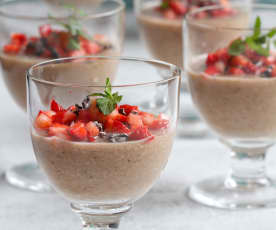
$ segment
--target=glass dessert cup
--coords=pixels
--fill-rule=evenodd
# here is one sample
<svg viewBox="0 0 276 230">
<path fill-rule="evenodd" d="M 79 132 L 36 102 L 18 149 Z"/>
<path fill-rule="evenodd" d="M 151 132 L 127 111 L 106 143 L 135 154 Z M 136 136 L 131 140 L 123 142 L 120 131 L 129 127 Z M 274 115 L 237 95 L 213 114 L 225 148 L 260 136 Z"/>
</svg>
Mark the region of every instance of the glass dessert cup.
<svg viewBox="0 0 276 230">
<path fill-rule="evenodd" d="M 185 48 L 183 45 L 183 37 L 186 32 L 185 27 L 183 30 L 183 24 L 186 14 L 191 10 L 199 8 L 207 5 L 224 4 L 230 5 L 238 1 L 232 0 L 221 1 L 219 0 L 199 0 L 195 1 L 175 0 L 135 0 L 135 10 L 137 20 L 143 40 L 151 55 L 156 59 L 171 63 L 183 68 L 184 64 L 183 52 Z M 179 136 L 190 137 L 200 137 L 207 134 L 208 132 L 206 125 L 201 120 L 192 103 L 187 85 L 187 79 L 183 77 L 182 82 L 180 113 Z M 209 24 L 227 24 L 235 27 L 243 21 L 242 16 L 237 17 L 233 20 L 232 16 L 226 10 L 223 16 L 223 10 L 220 12 L 214 12 L 210 18 L 205 17 L 202 13 L 202 20 Z M 251 0 L 247 0 L 242 2 L 245 4 L 249 4 Z M 176 2 L 180 2 L 180 4 L 174 3 Z M 159 8 L 162 4 L 162 9 Z M 167 4 L 164 2 L 170 2 Z"/>
<path fill-rule="evenodd" d="M 122 0 L 104 0 L 99 4 L 87 3 L 76 6 L 67 6 L 55 4 L 52 2 L 40 0 L 36 1 L 27 0 L 3 1 L 0 5 L 0 22 L 1 26 L 0 37 L 0 61 L 2 69 L 2 76 L 7 87 L 16 104 L 26 112 L 26 71 L 33 65 L 39 62 L 60 57 L 92 55 L 105 55 L 117 56 L 121 53 L 124 36 L 124 10 L 125 6 Z M 15 186 L 35 191 L 47 191 L 51 188 L 34 161 L 29 163 L 20 165 L 13 167 L 7 171 L 5 175 L 8 182 Z M 99 69 L 112 69 L 116 72 L 116 65 L 112 66 L 103 66 Z M 72 72 L 70 77 L 75 79 L 76 73 Z M 86 77 L 91 81 L 96 80 L 91 76 Z M 115 74 L 109 71 L 111 80 Z M 88 68 L 81 71 L 90 71 Z"/>
<path fill-rule="evenodd" d="M 249 14 L 249 25 L 243 28 L 221 26 L 217 27 L 204 24 L 197 20 L 197 14 L 218 8 L 210 7 L 189 13 L 186 19 L 186 44 L 185 63 L 192 98 L 202 117 L 218 137 L 221 142 L 231 149 L 231 167 L 226 177 L 219 176 L 206 179 L 191 186 L 188 193 L 190 198 L 202 204 L 218 208 L 233 209 L 242 209 L 261 208 L 275 206 L 276 198 L 275 181 L 270 178 L 266 172 L 265 162 L 267 150 L 275 143 L 276 135 L 275 104 L 276 96 L 274 87 L 276 76 L 275 48 L 273 44 L 275 39 L 274 25 L 270 18 L 275 15 L 276 6 L 254 4 L 250 7 L 246 7 L 237 3 L 233 9 L 241 9 Z M 200 32 L 202 36 L 194 36 Z"/>
<path fill-rule="evenodd" d="M 173 65 L 158 61 L 131 58 L 109 57 L 92 57 L 58 59 L 38 64 L 32 67 L 28 72 L 27 78 L 28 92 L 28 112 L 30 120 L 32 141 L 37 161 L 46 174 L 54 189 L 72 203 L 70 208 L 80 216 L 84 229 L 103 229 L 118 228 L 121 216 L 130 210 L 133 203 L 147 192 L 158 178 L 166 165 L 172 147 L 178 112 L 180 78 L 181 70 Z M 95 66 L 114 62 L 118 64 L 118 71 L 114 82 L 108 87 L 109 83 L 107 79 L 105 87 L 101 82 L 97 83 L 86 81 L 86 77 L 81 71 L 78 75 L 78 81 L 60 81 L 60 75 L 65 74 L 64 66 L 77 69 L 89 65 Z M 162 92 L 160 96 L 166 104 L 159 105 L 153 96 L 156 90 Z M 105 106 L 105 100 L 111 100 L 109 95 L 113 95 L 113 99 L 118 100 L 113 108 L 109 109 L 111 105 Z M 156 105 L 153 109 L 143 108 L 147 101 Z M 102 78 L 106 73 L 95 72 Z M 163 71 L 162 78 L 158 72 Z M 61 120 L 59 114 L 63 114 Z"/>
</svg>

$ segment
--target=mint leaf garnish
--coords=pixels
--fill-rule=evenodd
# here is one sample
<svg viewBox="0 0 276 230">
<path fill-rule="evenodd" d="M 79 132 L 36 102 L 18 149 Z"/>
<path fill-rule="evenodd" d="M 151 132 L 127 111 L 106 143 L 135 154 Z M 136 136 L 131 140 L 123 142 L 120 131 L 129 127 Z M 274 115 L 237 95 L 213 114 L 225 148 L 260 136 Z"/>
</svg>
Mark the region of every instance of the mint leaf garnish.
<svg viewBox="0 0 276 230">
<path fill-rule="evenodd" d="M 64 7 L 72 11 L 72 15 L 69 16 L 69 18 L 68 23 L 65 23 L 57 19 L 50 15 L 48 15 L 48 18 L 52 20 L 56 24 L 60 25 L 66 29 L 70 35 L 69 42 L 67 47 L 71 50 L 76 50 L 80 49 L 80 45 L 79 36 L 81 36 L 87 39 L 87 40 L 91 40 L 91 37 L 83 30 L 82 26 L 79 21 L 79 17 L 82 16 L 80 17 L 86 16 L 85 12 L 76 8 L 75 6 L 70 4 L 65 4 Z"/>
<path fill-rule="evenodd" d="M 162 8 L 164 10 L 169 8 L 169 0 L 164 0 L 166 1 L 162 1 L 160 8 L 161 6 L 161 10 Z"/>
<path fill-rule="evenodd" d="M 101 97 L 96 99 L 97 105 L 97 106 L 101 112 L 105 115 L 111 114 L 114 109 L 115 109 L 117 104 L 121 101 L 123 96 L 119 95 L 118 92 L 112 94 L 112 88 L 109 77 L 108 79 L 107 77 L 106 82 L 104 93 L 95 93 L 88 96 L 96 96 Z"/>
<path fill-rule="evenodd" d="M 241 39 L 236 39 L 238 40 L 233 41 L 229 48 L 228 52 L 230 55 L 237 56 L 244 52 L 246 47 L 246 46 L 245 42 Z"/>
<path fill-rule="evenodd" d="M 245 52 L 246 46 L 247 46 L 258 54 L 262 56 L 269 56 L 270 52 L 270 41 L 276 34 L 276 28 L 271 29 L 268 33 L 262 35 L 261 32 L 261 28 L 262 24 L 261 19 L 258 15 L 257 17 L 254 26 L 254 31 L 252 36 L 248 36 L 243 39 L 240 38 L 232 42 L 232 43 L 229 48 L 228 52 L 230 55 L 237 56 Z M 276 47 L 276 43 L 274 40 L 274 44 Z"/>
</svg>

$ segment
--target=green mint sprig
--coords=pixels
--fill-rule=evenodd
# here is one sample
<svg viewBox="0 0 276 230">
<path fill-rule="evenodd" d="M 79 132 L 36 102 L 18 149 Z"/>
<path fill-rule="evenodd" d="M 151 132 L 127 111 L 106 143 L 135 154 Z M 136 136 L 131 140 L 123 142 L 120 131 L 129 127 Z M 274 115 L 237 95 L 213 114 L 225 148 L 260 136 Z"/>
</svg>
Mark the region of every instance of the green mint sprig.
<svg viewBox="0 0 276 230">
<path fill-rule="evenodd" d="M 262 56 L 269 56 L 270 52 L 270 42 L 272 38 L 276 35 L 276 28 L 271 29 L 268 33 L 264 34 L 261 33 L 261 20 L 259 16 L 258 15 L 255 22 L 253 35 L 249 36 L 248 36 L 244 39 L 238 38 L 240 39 L 235 40 L 230 46 L 228 52 L 230 55 L 237 56 L 241 54 L 245 51 L 246 47 L 247 46 L 253 50 L 257 53 Z M 274 41 L 274 45 L 276 46 L 276 41 Z"/>
<path fill-rule="evenodd" d="M 69 21 L 66 23 L 63 22 L 58 20 L 52 16 L 48 14 L 48 18 L 53 21 L 55 22 L 53 23 L 60 25 L 66 29 L 70 35 L 69 41 L 68 44 L 68 49 L 72 50 L 76 50 L 80 49 L 80 44 L 79 37 L 81 36 L 87 39 L 87 40 L 91 40 L 91 37 L 83 30 L 82 26 L 79 21 L 79 17 L 81 17 L 86 16 L 85 12 L 76 8 L 74 5 L 67 4 L 63 7 L 72 11 L 72 15 L 69 16 Z"/>
<path fill-rule="evenodd" d="M 160 8 L 164 10 L 169 8 L 169 0 L 163 0 L 161 4 Z"/>
<path fill-rule="evenodd" d="M 95 93 L 88 96 L 96 96 L 101 97 L 96 99 L 97 106 L 101 112 L 105 115 L 111 114 L 114 109 L 115 109 L 117 104 L 121 101 L 123 96 L 119 95 L 118 92 L 112 94 L 112 88 L 109 77 L 108 79 L 107 77 L 106 82 L 104 93 Z"/>
</svg>

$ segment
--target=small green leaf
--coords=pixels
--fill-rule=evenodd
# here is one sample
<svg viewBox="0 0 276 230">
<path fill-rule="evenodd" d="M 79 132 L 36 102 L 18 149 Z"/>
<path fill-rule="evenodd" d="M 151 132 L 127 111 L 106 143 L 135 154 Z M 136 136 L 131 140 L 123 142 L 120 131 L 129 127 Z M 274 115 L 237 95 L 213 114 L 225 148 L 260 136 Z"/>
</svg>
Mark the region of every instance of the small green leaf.
<svg viewBox="0 0 276 230">
<path fill-rule="evenodd" d="M 71 50 L 76 50 L 80 49 L 80 46 L 79 41 L 74 39 L 75 38 L 71 38 L 69 39 L 68 48 Z"/>
<path fill-rule="evenodd" d="M 112 88 L 109 77 L 106 80 L 105 90 L 104 88 L 104 93 L 95 93 L 88 96 L 97 96 L 102 98 L 96 98 L 97 106 L 101 112 L 105 115 L 112 113 L 112 112 L 116 107 L 117 104 L 122 100 L 122 96 L 118 94 L 118 92 L 112 94 Z"/>
<path fill-rule="evenodd" d="M 238 39 L 233 42 L 232 43 L 229 48 L 228 52 L 230 55 L 237 56 L 244 52 L 245 50 L 245 43 L 242 39 Z"/>
<path fill-rule="evenodd" d="M 270 38 L 274 37 L 276 34 L 276 28 L 274 28 L 269 32 L 268 32 L 267 36 Z"/>
<path fill-rule="evenodd" d="M 164 10 L 169 8 L 169 0 L 165 0 L 167 1 L 163 1 L 161 5 L 161 9 L 163 9 Z"/>
<path fill-rule="evenodd" d="M 257 42 L 256 44 L 252 37 L 248 37 L 246 40 L 246 42 L 251 49 L 255 51 L 260 55 L 265 56 L 269 56 L 269 47 L 262 47 L 262 45 L 258 45 Z"/>
<path fill-rule="evenodd" d="M 260 36 L 261 32 L 261 21 L 260 16 L 257 16 L 256 21 L 255 19 L 254 32 L 253 37 L 256 38 L 258 38 Z"/>
</svg>

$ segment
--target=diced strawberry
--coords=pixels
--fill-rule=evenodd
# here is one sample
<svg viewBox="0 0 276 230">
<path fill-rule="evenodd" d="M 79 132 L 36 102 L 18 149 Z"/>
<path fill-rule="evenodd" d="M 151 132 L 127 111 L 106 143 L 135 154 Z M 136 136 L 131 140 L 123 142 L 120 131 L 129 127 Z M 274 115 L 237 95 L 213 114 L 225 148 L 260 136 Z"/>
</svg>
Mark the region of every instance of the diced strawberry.
<svg viewBox="0 0 276 230">
<path fill-rule="evenodd" d="M 82 47 L 85 51 L 88 54 L 92 55 L 100 53 L 102 49 L 100 45 L 94 42 L 86 41 L 87 42 L 82 42 Z"/>
<path fill-rule="evenodd" d="M 221 48 L 223 49 L 218 49 L 216 52 L 216 54 L 219 60 L 225 62 L 223 63 L 227 63 L 230 58 L 230 56 L 228 52 L 228 49 L 226 48 Z"/>
<path fill-rule="evenodd" d="M 177 17 L 176 13 L 171 9 L 170 8 L 163 11 L 163 16 L 168 19 L 173 20 L 171 19 L 176 19 Z"/>
<path fill-rule="evenodd" d="M 38 41 L 39 39 L 39 38 L 35 36 L 31 36 L 29 39 L 29 41 L 34 42 Z"/>
<path fill-rule="evenodd" d="M 211 65 L 207 67 L 205 71 L 206 74 L 211 75 L 211 76 L 216 75 L 222 73 L 215 67 L 217 66 Z"/>
<path fill-rule="evenodd" d="M 169 122 L 168 120 L 164 119 L 155 119 L 153 123 L 148 127 L 151 129 L 156 130 L 161 129 L 168 128 Z"/>
<path fill-rule="evenodd" d="M 52 125 L 53 121 L 52 119 L 47 112 L 43 111 L 40 111 L 37 117 L 36 118 L 35 123 L 35 127 L 41 129 L 46 130 Z"/>
<path fill-rule="evenodd" d="M 85 50 L 81 49 L 77 50 L 74 50 L 69 52 L 68 55 L 70 57 L 76 57 L 85 56 L 86 54 Z"/>
<path fill-rule="evenodd" d="M 218 57 L 216 53 L 209 53 L 207 59 L 206 60 L 206 64 L 207 66 L 212 65 L 213 65 L 218 61 Z"/>
<path fill-rule="evenodd" d="M 125 125 L 121 122 L 116 120 L 113 122 L 113 125 L 112 132 L 117 133 L 123 133 L 128 134 L 130 133 L 130 129 Z"/>
<path fill-rule="evenodd" d="M 78 121 L 84 122 L 86 123 L 94 119 L 91 118 L 91 116 L 90 111 L 86 109 L 85 110 L 81 109 L 83 110 L 80 110 L 77 118 Z"/>
<path fill-rule="evenodd" d="M 136 129 L 129 135 L 129 139 L 132 140 L 138 140 L 143 139 L 149 137 L 151 137 L 152 136 L 147 127 L 140 127 Z"/>
<path fill-rule="evenodd" d="M 100 43 L 108 43 L 109 41 L 107 37 L 105 35 L 101 34 L 97 34 L 93 35 L 93 40 L 94 40 Z"/>
<path fill-rule="evenodd" d="M 272 69 L 271 74 L 272 77 L 276 77 L 276 65 L 272 65 Z"/>
<path fill-rule="evenodd" d="M 133 106 L 126 104 L 122 105 L 119 106 L 119 110 L 120 114 L 122 111 L 126 116 L 128 115 L 133 111 L 137 111 L 137 112 L 139 111 L 138 106 Z"/>
<path fill-rule="evenodd" d="M 231 67 L 229 70 L 229 74 L 238 76 L 239 75 L 244 75 L 245 73 L 242 69 L 234 67 Z"/>
<path fill-rule="evenodd" d="M 269 55 L 271 56 L 266 57 L 262 57 L 262 61 L 265 65 L 269 66 L 274 64 L 276 60 L 275 56 Z"/>
<path fill-rule="evenodd" d="M 97 139 L 95 137 L 89 136 L 88 135 L 88 140 L 89 142 L 93 142 Z"/>
<path fill-rule="evenodd" d="M 43 37 L 47 37 L 52 33 L 52 29 L 50 24 L 46 24 L 39 27 L 39 32 L 42 38 Z"/>
<path fill-rule="evenodd" d="M 49 129 L 49 133 L 48 131 L 49 136 L 56 136 L 65 140 L 71 140 L 72 138 L 70 136 L 68 132 L 69 130 L 69 126 L 57 123 L 54 123 Z"/>
<path fill-rule="evenodd" d="M 81 122 L 77 122 L 70 126 L 69 130 L 69 134 L 73 137 L 74 140 L 81 141 L 85 141 L 87 138 L 87 133 L 88 133 L 85 127 L 85 124 Z"/>
<path fill-rule="evenodd" d="M 97 106 L 97 104 L 96 99 L 95 99 L 91 100 L 91 101 L 89 109 L 88 107 L 89 115 L 92 121 L 97 121 L 101 123 L 104 123 L 105 119 L 105 118 L 104 114 L 100 112 Z"/>
<path fill-rule="evenodd" d="M 4 53 L 11 54 L 18 54 L 20 52 L 21 48 L 21 46 L 17 44 L 6 44 L 8 45 L 4 45 L 3 49 Z"/>
<path fill-rule="evenodd" d="M 63 122 L 65 124 L 69 124 L 74 121 L 76 120 L 77 116 L 73 111 L 69 110 L 68 110 L 64 113 Z"/>
<path fill-rule="evenodd" d="M 141 117 L 144 125 L 147 126 L 151 126 L 153 123 L 155 119 L 155 116 L 153 114 L 145 112 L 140 112 L 139 114 Z"/>
<path fill-rule="evenodd" d="M 215 63 L 215 66 L 218 71 L 222 73 L 223 72 L 225 71 L 226 65 L 223 61 L 219 61 Z"/>
<path fill-rule="evenodd" d="M 85 126 L 88 133 L 88 137 L 95 137 L 99 135 L 99 130 L 97 126 L 91 121 L 89 122 L 85 125 Z"/>
<path fill-rule="evenodd" d="M 188 7 L 182 2 L 178 0 L 171 0 L 170 2 L 169 0 L 169 5 L 173 11 L 177 14 L 181 15 L 185 15 L 187 13 L 188 9 Z"/>
<path fill-rule="evenodd" d="M 248 62 L 246 66 L 243 68 L 244 72 L 248 73 L 255 74 L 257 70 L 257 68 L 253 63 L 249 62 Z"/>
<path fill-rule="evenodd" d="M 120 113 L 119 112 L 117 108 L 115 109 L 114 109 L 112 113 L 106 116 L 105 117 L 106 120 L 110 119 L 117 120 L 122 122 L 126 122 L 127 120 L 127 116 L 124 115 Z"/>
<path fill-rule="evenodd" d="M 238 55 L 240 56 L 235 56 L 231 58 L 230 63 L 231 66 L 236 67 L 246 67 L 248 65 L 249 61 L 250 60 L 246 59 L 248 58 L 242 55 Z"/>
<path fill-rule="evenodd" d="M 136 129 L 140 127 L 143 127 L 143 122 L 141 116 L 137 114 L 134 114 L 130 113 L 127 117 L 127 123 L 130 125 L 131 129 Z"/>
<path fill-rule="evenodd" d="M 51 102 L 51 103 L 50 107 L 52 111 L 59 112 L 60 111 L 64 111 L 64 108 L 60 105 L 53 99 Z"/>
<path fill-rule="evenodd" d="M 11 35 L 11 43 L 14 44 L 18 44 L 20 46 L 25 45 L 27 41 L 27 39 L 26 35 L 18 33 L 15 33 Z"/>
</svg>

